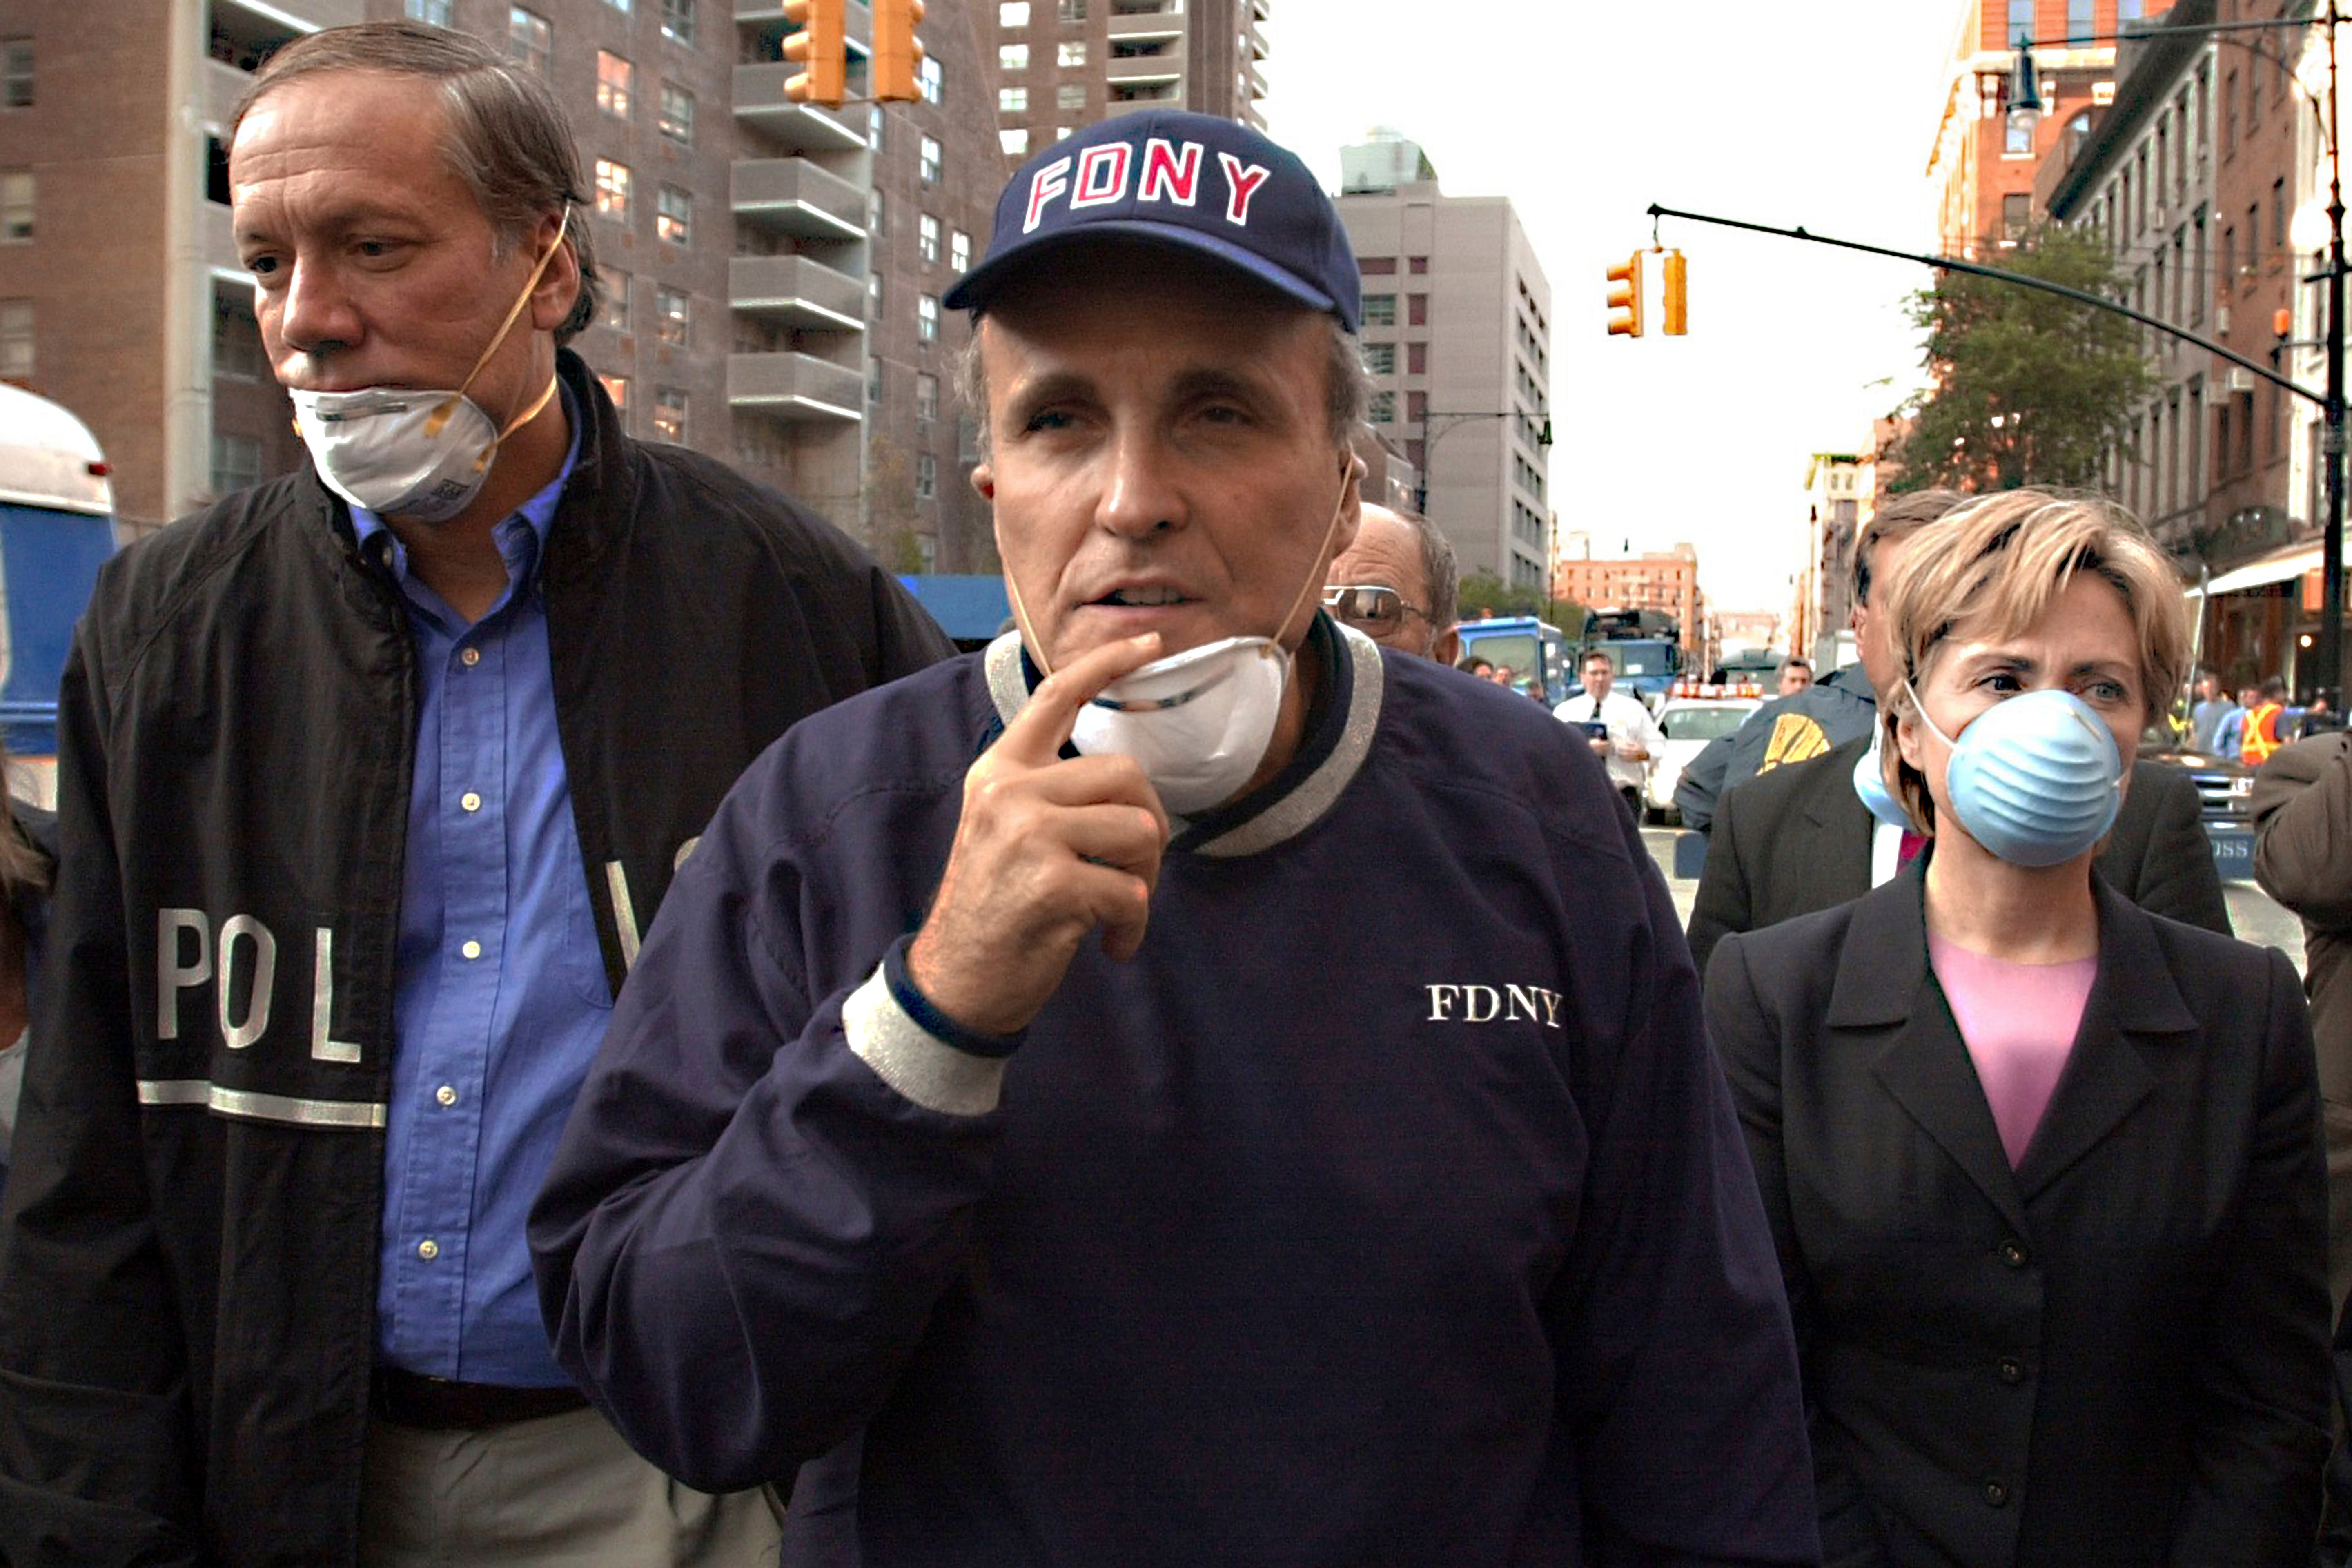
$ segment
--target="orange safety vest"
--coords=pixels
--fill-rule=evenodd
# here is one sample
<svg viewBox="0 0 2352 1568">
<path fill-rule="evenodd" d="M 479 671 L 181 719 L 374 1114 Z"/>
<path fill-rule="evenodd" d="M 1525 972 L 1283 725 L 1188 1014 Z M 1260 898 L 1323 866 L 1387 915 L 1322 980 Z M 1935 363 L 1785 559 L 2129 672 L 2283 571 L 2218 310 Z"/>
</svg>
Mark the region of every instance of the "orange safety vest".
<svg viewBox="0 0 2352 1568">
<path fill-rule="evenodd" d="M 2248 767 L 2260 766 L 2282 743 L 2276 731 L 2277 722 L 2284 705 L 2273 701 L 2261 703 L 2249 712 L 2244 723 L 2240 760 Z"/>
</svg>

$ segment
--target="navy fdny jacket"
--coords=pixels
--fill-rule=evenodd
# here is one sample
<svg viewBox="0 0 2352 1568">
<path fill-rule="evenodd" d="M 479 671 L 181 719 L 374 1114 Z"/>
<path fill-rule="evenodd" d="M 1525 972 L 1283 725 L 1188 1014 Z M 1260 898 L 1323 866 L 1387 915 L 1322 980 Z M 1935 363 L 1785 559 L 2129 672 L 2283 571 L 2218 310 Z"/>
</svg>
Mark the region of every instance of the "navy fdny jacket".
<svg viewBox="0 0 2352 1568">
<path fill-rule="evenodd" d="M 233 496 L 120 554 L 105 569 L 65 674 L 60 721 L 60 868 L 50 926 L 50 1010 L 36 1027 L 0 1236 L 0 1559 L 16 1563 L 344 1563 L 353 1559 L 370 1367 L 398 921 L 416 689 L 406 611 L 390 574 L 356 547 L 347 512 L 308 470 Z M 559 365 L 588 426 L 550 536 L 543 577 L 560 732 L 606 974 L 616 990 L 678 861 L 745 764 L 800 717 L 952 651 L 919 607 L 846 540 L 784 499 L 688 451 L 631 441 L 587 366 L 566 352 Z"/>
<path fill-rule="evenodd" d="M 1010 1056 L 983 1057 L 905 984 L 899 959 L 946 860 L 968 765 L 1028 698 L 1017 638 L 842 705 L 803 725 L 746 773 L 674 886 L 580 1100 L 532 1221 L 541 1291 L 560 1356 L 637 1447 L 695 1486 L 727 1489 L 789 1474 L 863 1430 L 858 1542 L 870 1565 L 1806 1563 L 1818 1551 L 1795 1357 L 1776 1263 L 1738 1125 L 1701 1030 L 1696 982 L 1662 880 L 1582 738 L 1522 700 L 1318 622 L 1324 693 L 1294 763 L 1241 804 L 1179 824 L 1139 956 L 1118 964 L 1089 942 Z"/>
</svg>

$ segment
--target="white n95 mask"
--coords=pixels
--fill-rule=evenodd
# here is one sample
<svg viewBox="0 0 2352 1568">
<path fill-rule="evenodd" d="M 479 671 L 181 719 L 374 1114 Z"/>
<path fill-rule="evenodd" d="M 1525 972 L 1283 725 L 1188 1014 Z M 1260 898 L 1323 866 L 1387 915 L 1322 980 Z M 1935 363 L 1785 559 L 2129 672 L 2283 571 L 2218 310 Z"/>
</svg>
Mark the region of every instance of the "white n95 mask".
<svg viewBox="0 0 2352 1568">
<path fill-rule="evenodd" d="M 1109 685 L 1079 711 L 1073 729 L 1072 742 L 1083 754 L 1128 754 L 1140 766 L 1170 812 L 1192 816 L 1227 801 L 1243 788 L 1267 753 L 1279 716 L 1290 665 L 1289 654 L 1269 637 L 1244 636 L 1225 638 L 1149 663 Z"/>
<path fill-rule="evenodd" d="M 466 395 L 520 314 L 564 238 L 562 229 L 459 388 L 446 390 L 377 387 L 339 392 L 289 390 L 297 411 L 297 426 L 323 484 L 350 503 L 375 513 L 440 523 L 462 512 L 480 490 L 502 441 L 537 416 L 555 395 L 555 379 L 502 429 Z"/>
</svg>

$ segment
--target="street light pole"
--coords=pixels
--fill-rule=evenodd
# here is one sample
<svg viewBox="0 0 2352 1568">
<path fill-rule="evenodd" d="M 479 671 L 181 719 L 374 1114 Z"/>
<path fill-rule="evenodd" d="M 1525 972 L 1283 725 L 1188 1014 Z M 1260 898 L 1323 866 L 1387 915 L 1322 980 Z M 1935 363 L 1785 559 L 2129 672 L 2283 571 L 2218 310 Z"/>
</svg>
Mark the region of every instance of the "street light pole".
<svg viewBox="0 0 2352 1568">
<path fill-rule="evenodd" d="M 2346 406 L 2346 214 L 2340 163 L 2340 99 L 2337 56 L 2337 0 L 2328 0 L 2326 16 L 2328 56 L 2329 259 L 2326 273 L 2326 395 L 2323 447 L 2327 499 L 2327 515 L 2323 542 L 2322 626 L 2317 645 L 2314 683 L 2337 713 L 2343 710 L 2340 679 L 2342 668 Z"/>
</svg>

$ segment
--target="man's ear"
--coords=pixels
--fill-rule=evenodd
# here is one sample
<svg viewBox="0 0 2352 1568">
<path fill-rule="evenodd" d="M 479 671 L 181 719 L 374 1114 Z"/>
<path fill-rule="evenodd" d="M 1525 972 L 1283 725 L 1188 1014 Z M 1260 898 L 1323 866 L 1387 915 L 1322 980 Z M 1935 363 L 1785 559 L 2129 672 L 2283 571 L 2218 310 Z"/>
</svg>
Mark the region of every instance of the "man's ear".
<svg viewBox="0 0 2352 1568">
<path fill-rule="evenodd" d="M 552 331 L 560 328 L 577 305 L 583 284 L 577 251 L 565 237 L 566 224 L 562 212 L 545 213 L 532 233 L 530 256 L 533 263 L 552 245 L 558 247 L 533 288 L 529 312 L 530 324 L 534 330 Z"/>
<path fill-rule="evenodd" d="M 993 486 L 992 465 L 984 460 L 975 466 L 970 476 L 970 482 L 976 494 L 982 500 L 993 503 Z"/>
</svg>

